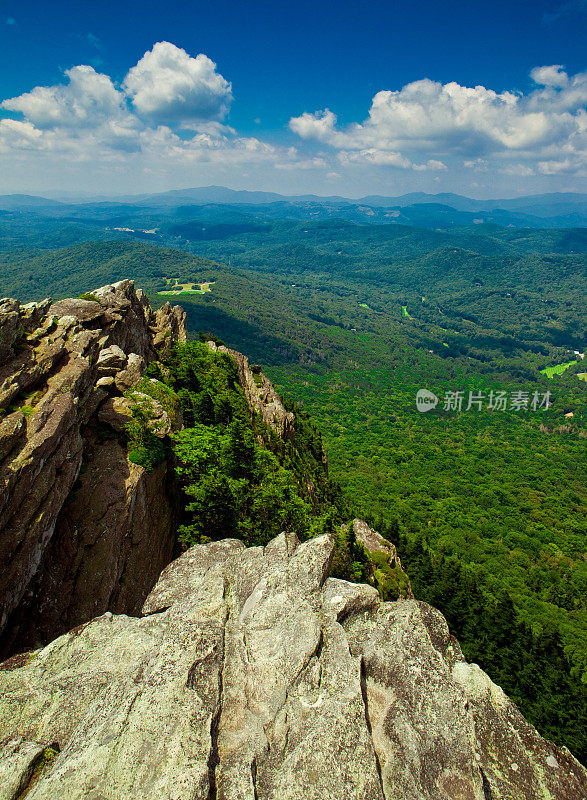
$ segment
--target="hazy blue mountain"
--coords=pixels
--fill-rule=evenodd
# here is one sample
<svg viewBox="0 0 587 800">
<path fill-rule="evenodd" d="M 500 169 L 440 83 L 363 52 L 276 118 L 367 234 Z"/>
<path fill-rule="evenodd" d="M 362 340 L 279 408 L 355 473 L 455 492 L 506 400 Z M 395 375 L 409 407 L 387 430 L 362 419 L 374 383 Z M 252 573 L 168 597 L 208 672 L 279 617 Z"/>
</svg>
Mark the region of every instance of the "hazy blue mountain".
<svg viewBox="0 0 587 800">
<path fill-rule="evenodd" d="M 518 212 L 541 217 L 557 216 L 581 211 L 585 214 L 587 210 L 587 195 L 579 193 L 552 193 L 519 197 L 507 199 L 494 199 L 480 200 L 450 193 L 429 194 L 421 192 L 407 194 L 397 197 L 367 196 L 358 201 L 372 206 L 403 207 L 424 204 L 440 204 L 449 206 L 459 211 L 492 211 L 498 209 Z"/>
<path fill-rule="evenodd" d="M 209 186 L 136 196 L 129 196 L 117 199 L 141 204 L 166 205 L 179 205 L 189 203 L 267 204 L 276 202 L 293 203 L 304 203 L 311 202 L 321 204 L 381 206 L 390 207 L 402 207 L 420 204 L 440 204 L 449 206 L 460 211 L 471 211 L 502 209 L 544 216 L 553 216 L 583 209 L 587 206 L 587 195 L 579 193 L 552 193 L 510 198 L 480 200 L 452 193 L 441 193 L 433 194 L 418 192 L 397 196 L 371 195 L 356 199 L 337 196 L 299 195 L 288 196 L 270 192 L 234 190 L 218 186 Z"/>
<path fill-rule="evenodd" d="M 211 186 L 153 194 L 69 202 L 18 194 L 0 196 L 0 211 L 35 214 L 88 224 L 109 225 L 114 228 L 158 228 L 164 218 L 175 215 L 184 219 L 202 219 L 202 213 L 209 220 L 229 215 L 257 220 L 303 220 L 339 218 L 355 222 L 392 223 L 428 228 L 490 224 L 520 228 L 566 228 L 587 226 L 587 195 L 576 193 L 554 193 L 508 199 L 478 200 L 451 193 L 412 193 L 396 197 L 370 196 L 357 200 L 335 196 L 321 197 L 314 195 L 285 196 L 269 192 L 238 191 L 219 186 Z"/>
<path fill-rule="evenodd" d="M 0 195 L 0 209 L 5 210 L 17 210 L 22 208 L 30 209 L 46 207 L 49 208 L 60 206 L 60 202 L 53 200 L 47 198 L 22 194 L 11 194 L 7 195 Z"/>
<path fill-rule="evenodd" d="M 147 195 L 125 197 L 124 200 L 141 204 L 156 205 L 182 205 L 186 203 L 196 203 L 206 204 L 211 203 L 236 204 L 240 203 L 253 205 L 277 202 L 289 202 L 304 201 L 312 199 L 318 202 L 335 200 L 343 203 L 350 202 L 344 198 L 322 198 L 312 195 L 290 197 L 271 192 L 238 190 L 234 190 L 218 186 L 211 186 L 188 189 L 173 190 L 166 192 Z"/>
</svg>

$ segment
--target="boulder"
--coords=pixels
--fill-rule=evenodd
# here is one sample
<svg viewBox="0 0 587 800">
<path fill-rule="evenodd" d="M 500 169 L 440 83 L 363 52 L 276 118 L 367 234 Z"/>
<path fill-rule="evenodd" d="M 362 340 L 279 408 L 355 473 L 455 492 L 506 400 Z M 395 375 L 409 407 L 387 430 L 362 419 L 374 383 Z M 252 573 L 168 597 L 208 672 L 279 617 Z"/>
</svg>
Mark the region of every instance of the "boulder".
<svg viewBox="0 0 587 800">
<path fill-rule="evenodd" d="M 114 375 L 120 370 L 124 368 L 128 358 L 124 351 L 117 345 L 112 345 L 102 349 L 98 355 L 97 364 L 97 368 L 101 375 Z"/>
<path fill-rule="evenodd" d="M 126 368 L 117 373 L 115 379 L 115 384 L 118 390 L 122 392 L 126 391 L 134 386 L 140 381 L 146 366 L 145 359 L 141 356 L 135 353 L 130 353 L 126 364 Z"/>
<path fill-rule="evenodd" d="M 51 305 L 49 309 L 49 315 L 58 317 L 71 317 L 82 323 L 86 323 L 100 318 L 104 312 L 102 305 L 96 301 L 80 299 L 65 299 L 56 302 Z"/>
<path fill-rule="evenodd" d="M 13 785 L 26 785 L 32 757 L 43 747 L 56 744 L 60 749 L 27 792 L 27 800 L 83 799 L 202 800 L 216 797 L 225 800 L 501 800 L 585 800 L 587 772 L 568 752 L 542 739 L 495 684 L 477 667 L 466 663 L 442 616 L 428 605 L 411 600 L 383 604 L 373 588 L 327 578 L 333 549 L 331 537 L 322 536 L 301 545 L 293 535 L 282 534 L 266 546 L 247 549 L 235 539 L 193 547 L 165 569 L 138 618 L 105 614 L 55 640 L 48 647 L 0 665 L 0 763 L 11 763 Z"/>
</svg>

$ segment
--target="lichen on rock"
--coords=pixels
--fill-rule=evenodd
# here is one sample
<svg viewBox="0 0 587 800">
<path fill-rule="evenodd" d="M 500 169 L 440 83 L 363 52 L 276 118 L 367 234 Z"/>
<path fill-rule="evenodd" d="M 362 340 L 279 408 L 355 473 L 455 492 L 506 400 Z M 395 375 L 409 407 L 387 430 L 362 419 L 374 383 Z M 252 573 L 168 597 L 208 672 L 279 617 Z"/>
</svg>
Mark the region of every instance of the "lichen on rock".
<svg viewBox="0 0 587 800">
<path fill-rule="evenodd" d="M 35 637 L 30 615 L 41 617 L 40 608 L 52 608 L 41 625 L 46 635 L 60 633 L 79 619 L 74 606 L 86 607 L 95 583 L 83 590 L 75 574 L 83 552 L 84 569 L 103 585 L 93 610 L 100 614 L 121 594 L 119 583 L 140 550 L 136 543 L 151 541 L 143 493 L 146 476 L 129 464 L 124 452 L 114 457 L 112 448 L 93 433 L 96 424 L 124 399 L 122 394 L 140 381 L 147 365 L 165 343 L 186 340 L 185 315 L 181 309 L 166 307 L 154 313 L 143 293 L 129 279 L 95 290 L 89 299 L 72 299 L 23 305 L 16 300 L 0 300 L 0 553 L 4 568 L 0 577 L 0 635 L 12 615 L 9 635 L 0 649 L 7 653 Z M 106 533 L 96 515 L 102 499 L 99 489 L 83 476 L 93 460 L 116 473 L 110 476 L 119 489 Z M 152 563 L 145 554 L 145 577 L 137 588 L 139 606 L 173 552 L 173 531 L 158 531 L 165 545 L 155 547 Z M 161 526 L 169 523 L 172 512 L 164 491 L 166 475 L 160 476 L 156 497 L 162 509 Z M 91 517 L 98 526 L 91 534 L 91 544 L 78 534 Z M 160 408 L 158 432 L 165 436 L 166 421 Z M 111 555 L 95 555 L 107 540 Z M 50 616 L 58 627 L 52 629 L 46 621 Z M 79 507 L 79 520 L 71 515 Z M 130 535 L 132 548 L 124 544 Z M 68 591 L 77 584 L 77 594 Z M 60 588 L 56 575 L 65 583 Z"/>
<path fill-rule="evenodd" d="M 144 604 L 142 617 L 102 615 L 76 631 L 64 635 L 17 668 L 0 671 L 0 764 L 9 762 L 24 773 L 37 750 L 56 742 L 61 749 L 26 796 L 31 800 L 140 797 L 144 800 L 223 798 L 227 800 L 487 800 L 583 800 L 587 787 L 587 773 L 568 752 L 544 741 L 478 667 L 466 663 L 442 616 L 428 605 L 411 600 L 383 603 L 374 588 L 327 577 L 335 543 L 327 534 L 302 544 L 291 534 L 282 534 L 264 547 L 246 548 L 236 539 L 195 546 L 167 567 Z"/>
</svg>

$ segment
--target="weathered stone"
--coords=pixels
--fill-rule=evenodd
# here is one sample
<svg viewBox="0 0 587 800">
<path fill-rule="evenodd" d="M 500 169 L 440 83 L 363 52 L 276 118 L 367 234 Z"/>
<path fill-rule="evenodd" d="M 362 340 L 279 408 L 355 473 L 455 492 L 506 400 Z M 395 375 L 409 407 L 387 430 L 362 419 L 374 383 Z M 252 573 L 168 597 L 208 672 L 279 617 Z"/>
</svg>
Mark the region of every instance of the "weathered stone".
<svg viewBox="0 0 587 800">
<path fill-rule="evenodd" d="M 34 767 L 45 750 L 44 746 L 36 742 L 26 741 L 21 738 L 8 740 L 0 745 L 0 800 L 14 800 L 20 798 L 29 784 L 33 774 Z"/>
<path fill-rule="evenodd" d="M 127 361 L 127 357 L 124 351 L 117 345 L 112 345 L 109 347 L 105 348 L 100 351 L 97 361 L 97 369 L 101 374 L 112 375 L 125 367 Z"/>
<path fill-rule="evenodd" d="M 165 462 L 148 473 L 143 467 L 128 462 L 126 451 L 116 440 L 92 444 L 86 471 L 80 476 L 79 484 L 59 516 L 52 538 L 46 549 L 45 559 L 51 568 L 40 572 L 31 583 L 17 613 L 13 614 L 10 627 L 10 650 L 36 648 L 55 636 L 89 620 L 107 609 L 123 613 L 138 613 L 148 593 L 155 583 L 162 568 L 170 562 L 175 548 L 175 510 Z M 22 624 L 33 619 L 34 625 Z"/>
<path fill-rule="evenodd" d="M 394 545 L 383 537 L 378 532 L 371 528 L 362 520 L 357 518 L 353 520 L 353 528 L 357 542 L 363 545 L 370 554 L 377 551 L 383 552 L 389 557 L 397 559 L 397 551 Z"/>
<path fill-rule="evenodd" d="M 11 765 L 11 781 L 18 788 L 39 749 L 56 742 L 61 750 L 27 793 L 27 800 L 140 797 L 146 799 L 329 800 L 585 800 L 587 773 L 570 754 L 542 739 L 480 668 L 466 663 L 442 616 L 423 602 L 382 603 L 373 588 L 327 578 L 334 543 L 326 535 L 300 545 L 292 535 L 282 534 L 265 548 L 246 548 L 235 539 L 193 547 L 165 569 L 144 605 L 144 618 L 104 615 L 63 636 L 44 649 L 0 667 L 0 741 L 5 741 L 4 762 Z"/>
<path fill-rule="evenodd" d="M 106 399 L 99 409 L 98 418 L 100 422 L 110 425 L 116 432 L 125 432 L 132 415 L 133 405 L 144 405 L 150 418 L 146 425 L 158 438 L 163 438 L 171 432 L 173 426 L 168 414 L 159 402 L 147 394 L 138 391 L 130 392 L 128 397 L 113 397 Z"/>
<path fill-rule="evenodd" d="M 20 303 L 16 300 L 5 298 L 0 301 L 0 365 L 4 364 L 14 356 L 16 345 L 23 331 L 20 310 Z"/>
<path fill-rule="evenodd" d="M 0 462 L 10 454 L 18 443 L 22 440 L 26 432 L 26 425 L 25 418 L 22 411 L 17 411 L 4 418 L 0 424 Z"/>
<path fill-rule="evenodd" d="M 40 322 L 39 326 L 29 334 L 29 339 L 34 340 L 39 340 L 47 336 L 58 324 L 59 318 L 55 316 L 47 314 L 46 316 L 40 316 L 39 322 Z M 46 304 L 48 309 L 50 306 L 50 300 L 46 300 Z"/>
<path fill-rule="evenodd" d="M 119 391 L 124 392 L 133 387 L 140 381 L 145 369 L 145 362 L 142 357 L 135 353 L 131 353 L 128 358 L 126 368 L 117 373 L 115 377 L 115 385 Z"/>
<path fill-rule="evenodd" d="M 186 341 L 185 312 L 179 307 L 175 307 L 164 314 L 160 308 L 157 312 L 152 311 L 143 292 L 139 297 L 132 281 L 124 280 L 117 283 L 104 287 L 93 292 L 107 307 L 105 317 L 106 323 L 109 327 L 109 343 L 118 345 L 127 354 L 135 353 L 147 361 L 154 356 L 163 341 Z"/>
<path fill-rule="evenodd" d="M 75 299 L 24 305 L 11 299 L 0 300 L 0 409 L 13 405 L 26 410 L 26 417 L 19 409 L 0 423 L 0 563 L 0 634 L 28 591 L 28 608 L 59 600 L 59 588 L 52 583 L 53 598 L 38 593 L 49 584 L 37 583 L 33 592 L 33 580 L 56 566 L 48 563 L 47 548 L 56 531 L 61 531 L 58 521 L 77 480 L 84 456 L 94 447 L 85 428 L 107 396 L 105 385 L 114 393 L 139 381 L 149 359 L 156 356 L 153 331 L 157 318 L 142 292 L 139 297 L 132 281 L 123 281 L 94 291 L 99 301 Z M 113 529 L 152 544 L 150 533 L 161 530 L 149 518 L 129 512 L 142 490 L 123 491 L 116 505 L 123 521 L 125 507 L 131 523 L 113 524 Z M 185 314 L 180 308 L 160 318 L 174 320 L 167 340 L 175 342 L 178 331 L 185 338 Z M 153 560 L 148 579 L 152 584 L 169 559 L 169 533 L 162 537 L 162 561 Z M 153 424 L 162 437 L 172 426 L 158 403 Z M 127 475 L 136 471 L 126 461 L 116 461 L 118 486 L 124 487 Z M 116 588 L 121 576 L 112 571 L 109 599 L 125 595 Z M 87 495 L 88 518 L 99 504 L 97 493 Z M 109 600 L 97 605 L 95 614 L 107 610 Z M 86 551 L 87 569 L 91 572 L 92 550 Z M 146 589 L 141 582 L 137 595 L 141 602 Z M 161 492 L 149 490 L 165 507 Z M 132 550 L 119 562 L 132 563 Z M 76 548 L 72 543 L 62 551 L 70 554 Z M 151 479 L 137 478 L 138 488 Z M 20 615 L 21 634 L 25 619 Z M 164 511 L 162 520 L 170 520 Z"/>
<path fill-rule="evenodd" d="M 89 322 L 100 318 L 105 311 L 99 302 L 80 299 L 65 299 L 53 303 L 49 309 L 49 315 L 59 317 L 71 317 L 82 322 Z"/>
<path fill-rule="evenodd" d="M 254 373 L 250 368 L 248 359 L 245 355 L 225 347 L 224 345 L 218 346 L 210 340 L 207 345 L 213 350 L 230 354 L 236 362 L 238 368 L 239 382 L 244 391 L 248 402 L 253 412 L 258 413 L 266 424 L 275 429 L 284 440 L 292 439 L 294 435 L 294 425 L 295 415 L 291 412 L 287 412 L 279 396 L 271 383 L 262 372 Z"/>
<path fill-rule="evenodd" d="M 118 432 L 124 432 L 132 416 L 131 404 L 130 400 L 125 397 L 118 396 L 107 399 L 100 407 L 98 414 L 98 419 L 103 423 L 108 425 Z"/>
<path fill-rule="evenodd" d="M 180 342 L 185 342 L 187 338 L 185 323 L 185 312 L 178 306 L 172 307 L 167 301 L 161 308 L 157 309 L 153 323 L 153 343 L 155 348 L 161 348 L 166 342 L 176 340 Z"/>
<path fill-rule="evenodd" d="M 27 304 L 21 305 L 20 310 L 21 320 L 25 331 L 28 335 L 41 324 L 42 320 L 46 319 L 52 302 L 50 298 L 38 302 L 32 302 Z"/>
<path fill-rule="evenodd" d="M 362 545 L 370 556 L 372 556 L 377 553 L 384 555 L 387 563 L 391 569 L 397 569 L 401 574 L 402 580 L 406 587 L 403 596 L 413 598 L 413 595 L 409 578 L 403 569 L 401 563 L 396 547 L 390 542 L 373 529 L 363 520 L 355 518 L 352 523 L 353 529 L 357 542 Z M 346 530 L 348 526 L 344 525 L 341 527 Z M 372 566 L 373 577 L 375 577 L 373 568 Z"/>
</svg>

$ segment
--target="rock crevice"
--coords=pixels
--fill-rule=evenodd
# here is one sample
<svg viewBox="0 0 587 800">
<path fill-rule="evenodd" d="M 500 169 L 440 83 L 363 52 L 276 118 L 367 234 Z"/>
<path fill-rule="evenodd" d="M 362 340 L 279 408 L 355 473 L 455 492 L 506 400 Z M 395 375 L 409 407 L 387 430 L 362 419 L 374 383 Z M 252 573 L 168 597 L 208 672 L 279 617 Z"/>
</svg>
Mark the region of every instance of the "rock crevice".
<svg viewBox="0 0 587 800">
<path fill-rule="evenodd" d="M 19 661 L 0 668 L 0 763 L 58 740 L 61 751 L 28 793 L 29 800 L 96 797 L 190 800 L 327 800 L 507 800 L 583 800 L 587 790 L 587 773 L 569 752 L 542 739 L 505 696 L 478 667 L 466 663 L 441 614 L 425 604 L 410 599 L 383 603 L 373 588 L 327 577 L 333 548 L 331 537 L 323 536 L 302 544 L 284 533 L 265 547 L 246 548 L 235 539 L 193 547 L 166 568 L 144 605 L 142 618 L 106 614 Z M 26 757 L 18 769 L 27 770 Z"/>
<path fill-rule="evenodd" d="M 21 305 L 17 300 L 0 300 L 0 559 L 6 566 L 0 577 L 0 635 L 7 629 L 0 644 L 2 654 L 38 645 L 108 609 L 136 613 L 161 570 L 173 558 L 173 504 L 168 491 L 168 476 L 163 466 L 156 477 L 128 460 L 124 446 L 101 437 L 100 424 L 106 410 L 140 380 L 147 364 L 169 342 L 186 340 L 184 311 L 167 305 L 153 312 L 144 294 L 128 279 L 96 290 L 85 298 Z"/>
</svg>

